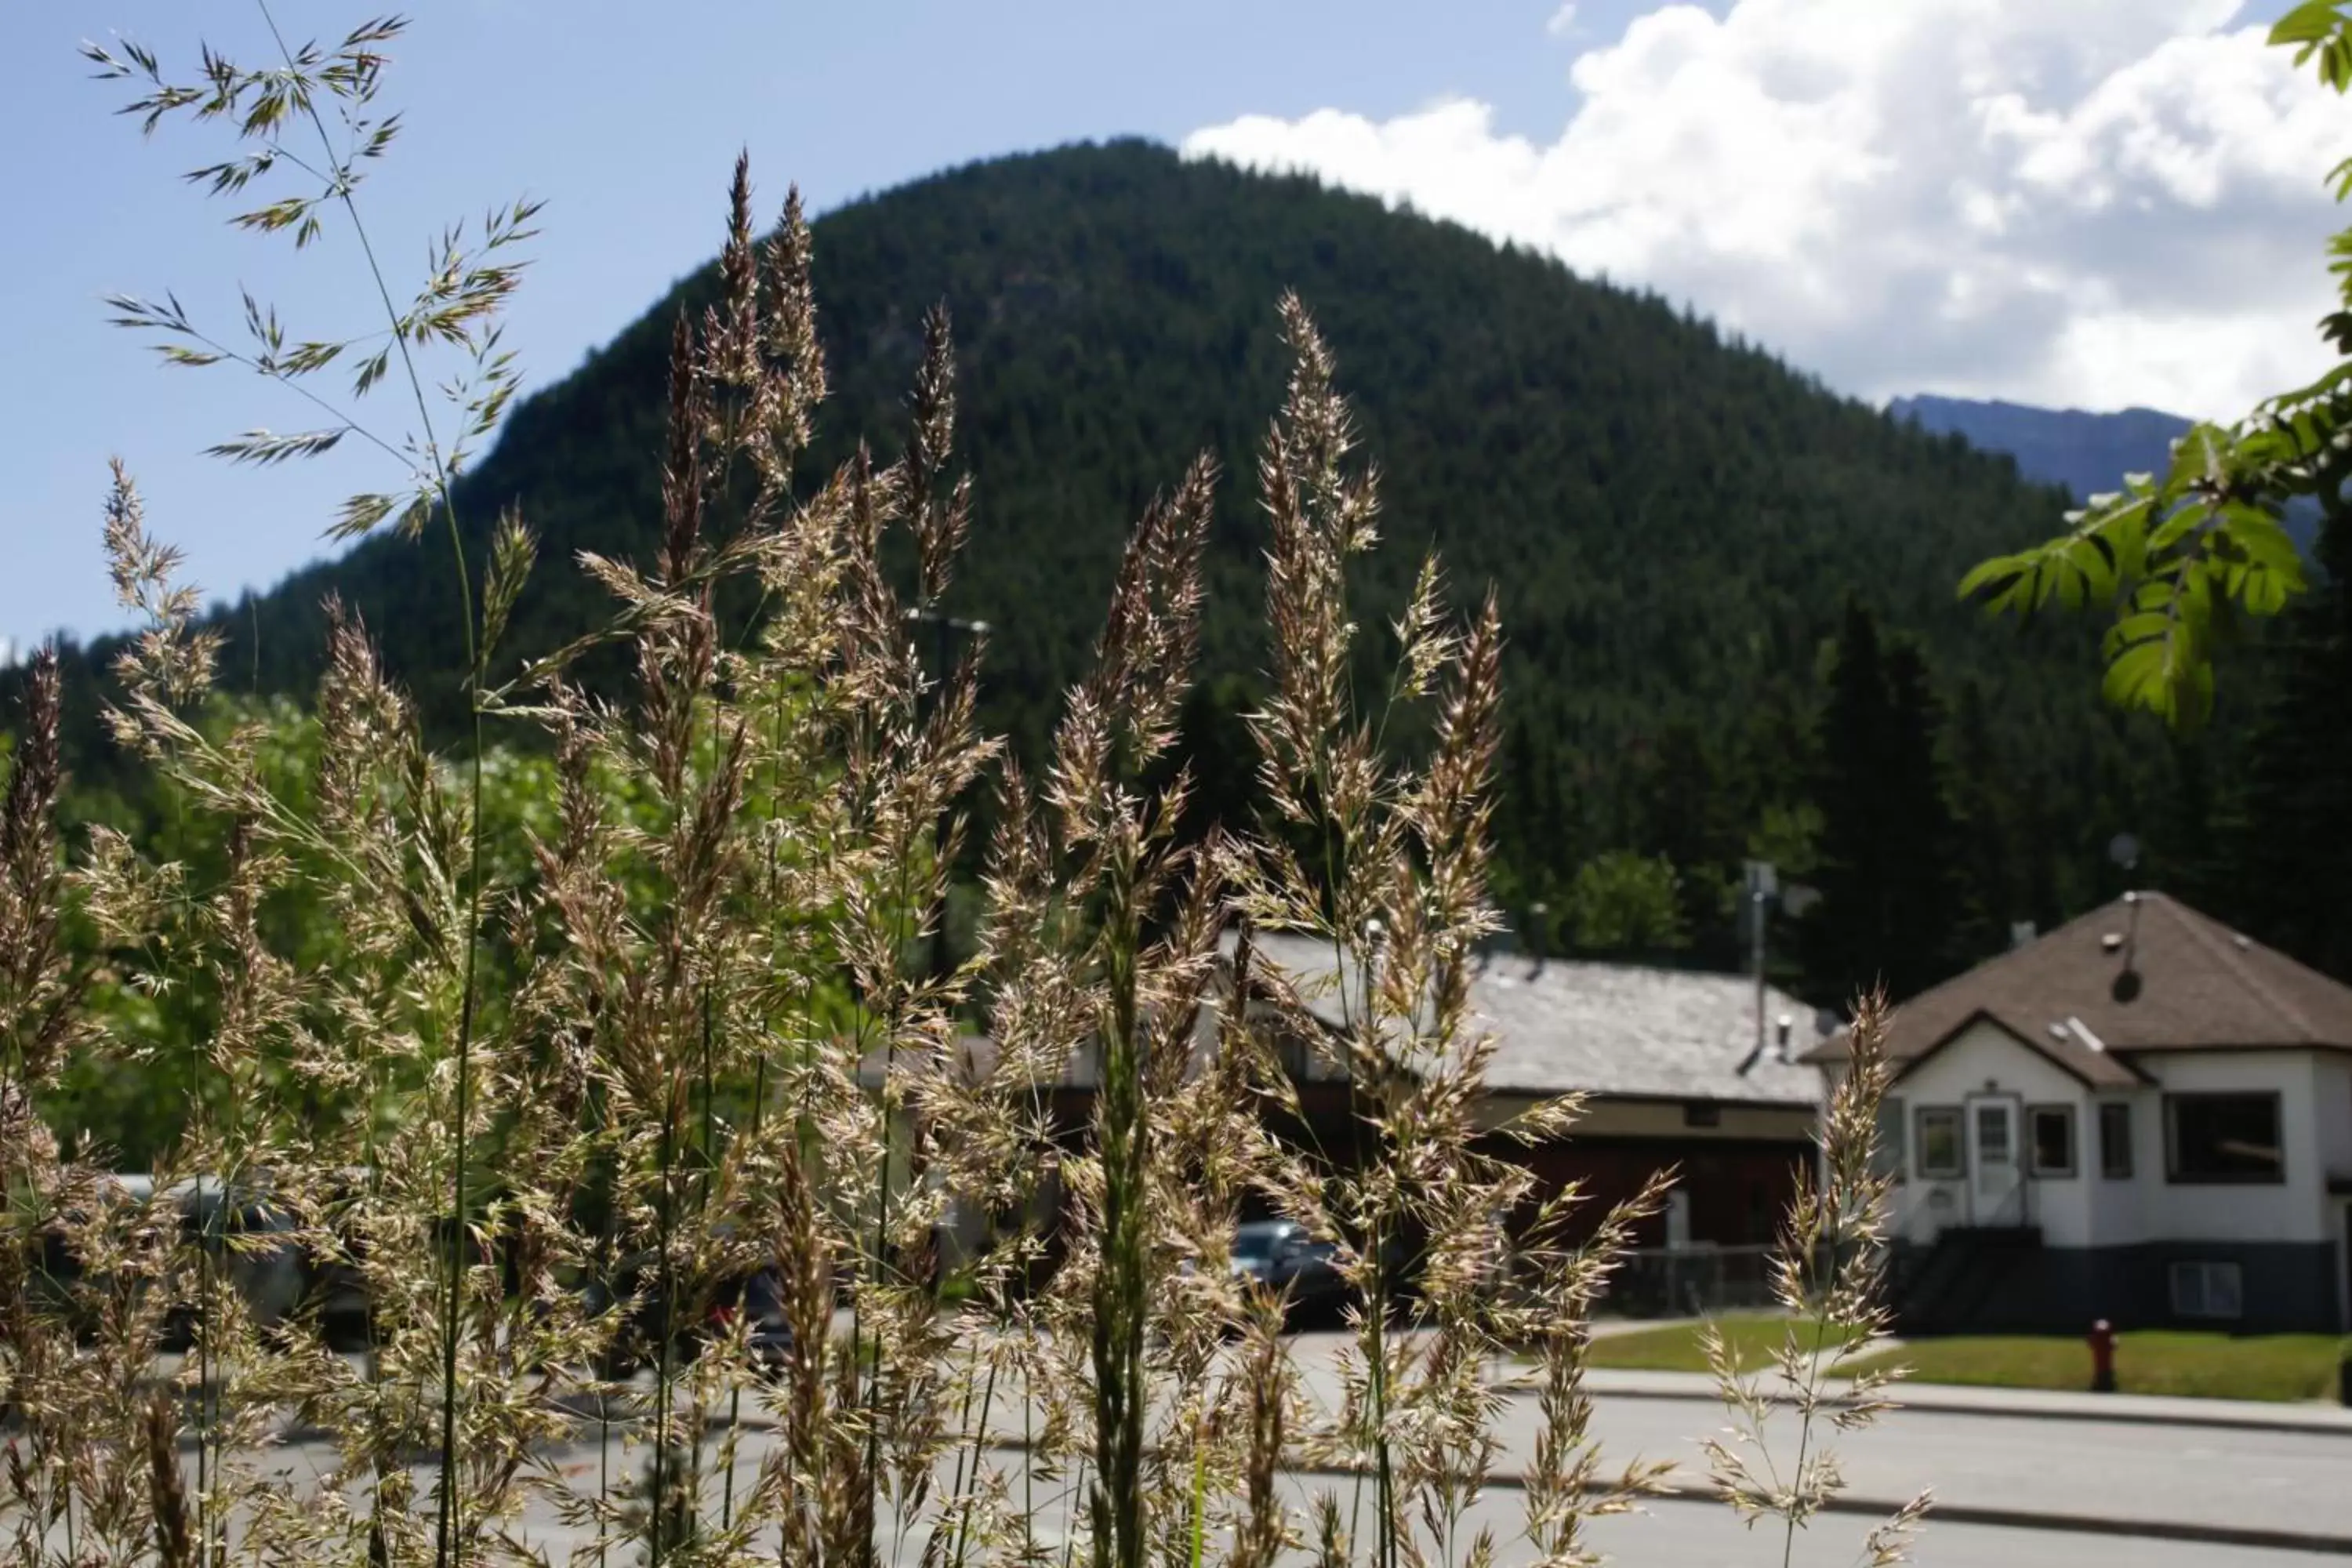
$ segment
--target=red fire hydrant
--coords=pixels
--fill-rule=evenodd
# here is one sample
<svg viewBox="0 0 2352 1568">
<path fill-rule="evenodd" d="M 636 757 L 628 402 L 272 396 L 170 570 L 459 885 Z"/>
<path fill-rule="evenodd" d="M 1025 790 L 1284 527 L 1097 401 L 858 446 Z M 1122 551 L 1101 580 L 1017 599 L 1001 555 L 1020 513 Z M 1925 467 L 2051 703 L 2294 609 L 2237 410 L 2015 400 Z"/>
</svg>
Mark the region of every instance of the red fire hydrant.
<svg viewBox="0 0 2352 1568">
<path fill-rule="evenodd" d="M 2093 1376 L 2092 1388 L 2094 1392 L 2115 1392 L 2116 1387 L 2114 1365 L 2115 1334 L 2108 1321 L 2099 1320 L 2093 1324 L 2087 1338 L 2093 1359 Z"/>
</svg>

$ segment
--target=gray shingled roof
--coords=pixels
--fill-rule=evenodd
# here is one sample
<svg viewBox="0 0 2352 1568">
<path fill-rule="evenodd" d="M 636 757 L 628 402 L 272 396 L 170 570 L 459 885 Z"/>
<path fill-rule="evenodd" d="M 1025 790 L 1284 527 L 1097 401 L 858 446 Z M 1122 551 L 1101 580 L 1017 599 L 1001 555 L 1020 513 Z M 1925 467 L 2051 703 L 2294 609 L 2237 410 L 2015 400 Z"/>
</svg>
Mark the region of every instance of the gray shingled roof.
<svg viewBox="0 0 2352 1568">
<path fill-rule="evenodd" d="M 1795 1060 L 1822 1038 L 1814 1008 L 1775 988 L 1766 991 L 1767 1049 L 1744 1075 L 1738 1068 L 1755 1051 L 1757 990 L 1752 977 L 1580 961 L 1537 962 L 1523 953 L 1489 956 L 1471 984 L 1471 1005 L 1478 1026 L 1496 1037 L 1496 1047 L 1486 1079 L 1496 1091 L 1543 1094 L 1579 1091 L 1602 1097 L 1713 1100 L 1730 1103 L 1815 1105 L 1823 1096 L 1818 1071 Z M 1254 938 L 1255 963 L 1278 967 L 1309 1008 L 1328 1024 L 1340 1020 L 1342 1001 L 1330 980 L 1333 952 L 1329 944 L 1299 936 L 1262 933 Z M 1776 1024 L 1781 1016 L 1790 1019 L 1790 1061 L 1779 1058 Z"/>
</svg>

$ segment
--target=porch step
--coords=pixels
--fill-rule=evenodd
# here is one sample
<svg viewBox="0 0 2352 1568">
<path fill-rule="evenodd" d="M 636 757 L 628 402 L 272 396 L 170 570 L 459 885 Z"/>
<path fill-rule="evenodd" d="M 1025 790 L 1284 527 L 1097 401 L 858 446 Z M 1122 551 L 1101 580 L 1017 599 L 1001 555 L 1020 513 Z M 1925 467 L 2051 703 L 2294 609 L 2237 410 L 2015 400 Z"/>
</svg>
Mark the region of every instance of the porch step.
<svg viewBox="0 0 2352 1568">
<path fill-rule="evenodd" d="M 2035 1226 L 1947 1227 L 1923 1253 L 1911 1248 L 1900 1253 L 1890 1285 L 1897 1333 L 1949 1333 L 1975 1327 L 2021 1261 L 2042 1247 L 2042 1231 Z"/>
</svg>

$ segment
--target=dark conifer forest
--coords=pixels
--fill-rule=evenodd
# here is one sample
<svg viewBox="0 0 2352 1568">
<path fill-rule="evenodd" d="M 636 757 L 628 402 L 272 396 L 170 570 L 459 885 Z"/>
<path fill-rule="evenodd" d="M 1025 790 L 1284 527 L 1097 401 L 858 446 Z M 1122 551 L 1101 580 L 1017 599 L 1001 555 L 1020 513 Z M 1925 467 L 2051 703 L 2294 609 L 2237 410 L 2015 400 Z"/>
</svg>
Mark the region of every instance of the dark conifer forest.
<svg viewBox="0 0 2352 1568">
<path fill-rule="evenodd" d="M 961 446 L 975 489 L 973 544 L 948 609 L 990 622 L 982 717 L 1034 756 L 1066 686 L 1083 668 L 1131 521 L 1205 445 L 1223 463 L 1203 638 L 1209 680 L 1184 716 L 1197 826 L 1242 807 L 1255 764 L 1242 723 L 1265 658 L 1255 463 L 1286 373 L 1275 303 L 1296 289 L 1328 338 L 1382 480 L 1384 547 L 1366 565 L 1357 608 L 1368 626 L 1400 611 L 1424 547 L 1439 548 L 1457 602 L 1495 590 L 1509 640 L 1497 891 L 1514 924 L 1562 949 L 1721 967 L 1742 963 L 1741 862 L 1762 858 L 1822 895 L 1801 921 L 1778 917 L 1774 968 L 1828 1005 L 1877 976 L 1907 992 L 1998 950 L 2019 921 L 2046 927 L 2132 884 L 2167 887 L 2344 973 L 2352 952 L 2240 844 L 2247 788 L 2289 802 L 2325 793 L 2291 745 L 2273 745 L 2249 784 L 2242 735 L 2265 704 L 2342 701 L 2342 605 L 2305 617 L 2293 681 L 2250 672 L 2209 734 L 2186 744 L 2100 706 L 2097 640 L 2084 625 L 1994 623 L 1954 595 L 1971 563 L 2050 533 L 2068 498 L 1997 458 L 1881 414 L 1669 304 L 1369 199 L 1118 142 L 976 163 L 842 207 L 815 225 L 815 282 L 835 389 L 806 471 L 812 484 L 861 441 L 897 447 L 928 307 L 944 301 L 958 342 Z M 541 567 L 518 608 L 496 679 L 595 622 L 606 602 L 572 559 L 584 550 L 643 563 L 658 540 L 666 358 L 672 320 L 716 297 L 706 268 L 574 370 L 523 401 L 459 494 L 478 550 L 501 509 L 515 507 L 542 538 Z M 382 536 L 217 614 L 228 686 L 303 695 L 317 683 L 331 592 L 359 613 L 441 733 L 463 721 L 462 647 L 446 552 Z M 107 647 L 73 652 L 74 772 L 96 788 L 123 775 L 96 722 Z M 2120 831 L 2144 846 L 2129 872 L 2107 857 Z"/>
</svg>

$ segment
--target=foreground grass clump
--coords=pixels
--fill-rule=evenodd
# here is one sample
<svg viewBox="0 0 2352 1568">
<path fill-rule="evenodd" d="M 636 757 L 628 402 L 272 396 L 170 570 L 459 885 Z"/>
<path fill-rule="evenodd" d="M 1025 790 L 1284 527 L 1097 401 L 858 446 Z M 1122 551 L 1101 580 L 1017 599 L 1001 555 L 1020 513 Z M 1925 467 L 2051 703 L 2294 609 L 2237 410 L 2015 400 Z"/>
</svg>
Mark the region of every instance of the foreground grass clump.
<svg viewBox="0 0 2352 1568">
<path fill-rule="evenodd" d="M 2352 1339 L 2310 1334 L 2233 1336 L 2216 1332 L 2142 1331 L 2118 1334 L 2115 1357 L 2118 1393 L 2283 1402 L 2335 1401 L 2342 1360 L 2352 1352 Z M 2093 1377 L 2090 1351 L 2080 1338 L 2028 1336 L 1958 1336 L 1909 1341 L 1864 1364 L 1901 1363 L 1914 1382 L 2046 1390 L 2088 1390 Z"/>
<path fill-rule="evenodd" d="M 936 644 L 978 502 L 956 458 L 955 363 L 945 310 L 927 315 L 905 429 L 820 476 L 802 471 L 826 383 L 798 198 L 763 240 L 740 161 L 728 195 L 719 299 L 674 325 L 656 547 L 644 562 L 576 557 L 614 604 L 598 632 L 528 665 L 499 651 L 540 552 L 527 519 L 467 516 L 417 359 L 454 348 L 458 440 L 488 437 L 515 382 L 494 330 L 531 208 L 511 208 L 470 251 L 453 230 L 406 310 L 370 259 L 358 293 L 385 318 L 362 339 L 288 345 L 272 312 L 249 302 L 253 353 L 232 352 L 178 304 L 120 307 L 185 366 L 242 364 L 278 389 L 357 361 L 347 401 L 304 389 L 340 426 L 225 446 L 268 462 L 368 445 L 396 458 L 409 493 L 354 497 L 348 532 L 387 523 L 444 542 L 475 721 L 457 756 L 440 755 L 360 618 L 331 604 L 312 764 L 290 784 L 263 713 L 223 725 L 214 679 L 224 645 L 118 464 L 103 517 L 118 591 L 145 624 L 119 662 L 110 733 L 218 832 L 201 864 L 121 830 L 62 831 L 58 661 L 36 660 L 0 809 L 0 1547 L 26 1566 L 614 1562 L 717 1564 L 1269 1568 L 1305 1546 L 1320 1568 L 1492 1562 L 1469 1512 L 1506 1463 L 1527 1500 L 1523 1536 L 1548 1563 L 1590 1562 L 1583 1526 L 1661 1489 L 1665 1466 L 1602 1470 L 1584 1386 L 1591 1309 L 1666 1182 L 1599 1214 L 1497 1151 L 1572 1128 L 1572 1099 L 1491 1126 L 1467 978 L 1494 918 L 1486 886 L 1503 639 L 1493 606 L 1458 614 L 1433 557 L 1402 618 L 1368 634 L 1349 603 L 1350 564 L 1377 543 L 1377 491 L 1326 346 L 1297 299 L 1278 311 L 1292 378 L 1262 445 L 1269 700 L 1250 722 L 1263 797 L 1250 819 L 1185 832 L 1187 784 L 1165 764 L 1192 683 L 1217 473 L 1196 461 L 1135 527 L 1049 754 L 1024 767 L 975 718 L 980 648 L 950 660 Z M 257 146 L 203 173 L 224 194 L 293 170 L 321 184 L 242 216 L 263 233 L 344 226 L 372 258 L 354 190 L 395 123 L 371 110 L 398 20 L 364 23 L 333 49 L 288 44 L 263 6 L 266 68 L 206 48 L 200 76 L 174 83 L 143 48 L 90 52 L 152 123 L 184 111 Z M 1885 1180 L 1870 1174 L 1885 1068 L 1871 1005 L 1780 1250 L 1774 1293 L 1812 1341 L 1857 1350 L 1879 1337 Z M 1800 1466 L 1772 1480 L 1761 1381 L 1724 1345 L 1713 1357 L 1748 1443 L 1707 1449 L 1724 1500 L 1792 1539 L 1843 1485 L 1824 1443 L 1885 1407 L 1874 1383 L 1839 1391 L 1784 1357 Z M 1361 1306 L 1328 1387 L 1314 1390 L 1228 1265 L 1244 1204 L 1268 1205 L 1327 1243 Z M 187 1086 L 146 1186 L 109 1180 L 113 1153 L 58 1125 L 69 1069 L 146 1065 L 163 1055 Z M 1329 1029 L 1253 943 L 1266 930 L 1328 942 L 1348 986 L 1345 1026 Z M 1486 1369 L 1515 1346 L 1541 1352 L 1537 1439 L 1506 1454 Z M 554 759 L 540 810 L 488 811 L 494 727 Z M 933 938 L 983 802 L 977 951 L 945 963 Z M 1349 1110 L 1346 1147 L 1295 1144 L 1302 1051 Z M 368 1352 L 347 1362 L 317 1331 L 331 1292 L 359 1302 Z M 287 1467 L 272 1447 L 294 1425 L 332 1435 L 331 1464 Z M 405 383 L 418 427 L 370 429 L 361 398 Z M 268 1258 L 302 1257 L 300 1300 L 258 1290 Z M 165 1342 L 187 1345 L 184 1398 L 153 1380 Z M 1872 1562 L 1895 1559 L 1917 1504 L 1869 1537 Z M 318 910 L 331 942 L 288 931 L 287 910 Z M 1283 1476 L 1348 1476 L 1297 1502 Z"/>
</svg>

